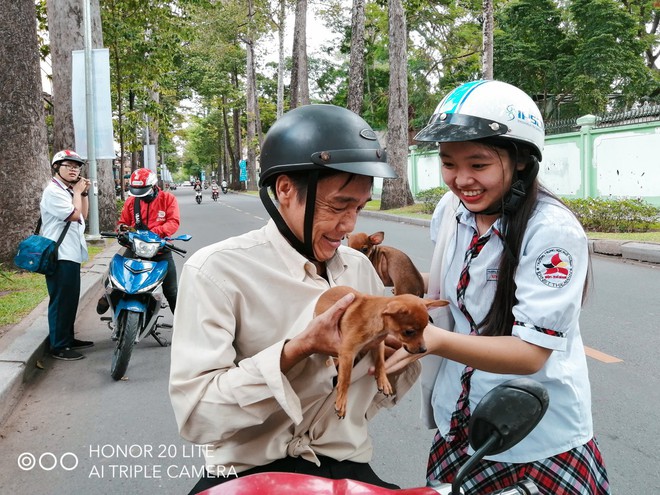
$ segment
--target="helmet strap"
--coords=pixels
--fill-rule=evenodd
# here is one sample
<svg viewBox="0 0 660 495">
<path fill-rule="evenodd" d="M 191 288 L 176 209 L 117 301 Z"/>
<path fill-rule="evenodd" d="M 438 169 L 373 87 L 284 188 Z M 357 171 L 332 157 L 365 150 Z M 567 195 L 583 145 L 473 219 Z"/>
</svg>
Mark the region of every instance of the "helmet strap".
<svg viewBox="0 0 660 495">
<path fill-rule="evenodd" d="M 317 261 L 313 251 L 313 241 L 312 237 L 313 231 L 313 223 L 315 211 L 315 205 L 319 173 L 318 170 L 314 170 L 309 173 L 310 179 L 308 183 L 306 200 L 303 236 L 304 240 L 304 250 L 302 254 L 312 261 Z"/>
<path fill-rule="evenodd" d="M 500 203 L 488 209 L 478 212 L 474 212 L 475 214 L 490 215 L 501 213 L 505 215 L 510 215 L 516 212 L 523 202 L 529 189 L 533 183 L 538 174 L 539 168 L 539 163 L 537 158 L 531 155 L 532 164 L 524 170 L 519 172 L 516 170 L 513 182 L 509 190 L 505 195 Z"/>
<path fill-rule="evenodd" d="M 62 164 L 58 163 L 54 166 L 55 170 L 55 174 L 69 187 L 71 187 L 74 183 L 68 180 L 63 177 L 62 176 L 60 172 L 61 168 L 61 165 Z"/>
<path fill-rule="evenodd" d="M 307 190 L 306 209 L 304 221 L 304 242 L 297 238 L 283 218 L 280 212 L 274 203 L 268 191 L 268 186 L 261 186 L 259 193 L 262 203 L 273 220 L 279 231 L 287 240 L 293 248 L 311 261 L 316 261 L 313 253 L 312 236 L 313 223 L 318 175 L 317 170 L 310 173 L 310 179 Z"/>
</svg>

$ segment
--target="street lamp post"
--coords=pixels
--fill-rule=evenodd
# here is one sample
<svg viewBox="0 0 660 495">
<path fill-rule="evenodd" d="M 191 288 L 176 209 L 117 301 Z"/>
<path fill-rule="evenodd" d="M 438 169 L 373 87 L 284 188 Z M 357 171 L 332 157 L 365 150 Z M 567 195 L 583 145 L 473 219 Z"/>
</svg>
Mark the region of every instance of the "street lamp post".
<svg viewBox="0 0 660 495">
<path fill-rule="evenodd" d="M 89 170 L 89 178 L 92 184 L 92 189 L 89 195 L 89 233 L 88 238 L 93 239 L 100 239 L 99 224 L 98 197 L 98 189 L 96 154 L 94 106 L 94 89 L 92 53 L 92 40 L 91 11 L 90 0 L 83 0 L 84 28 L 84 49 L 85 71 L 86 115 L 86 123 L 87 155 Z"/>
</svg>

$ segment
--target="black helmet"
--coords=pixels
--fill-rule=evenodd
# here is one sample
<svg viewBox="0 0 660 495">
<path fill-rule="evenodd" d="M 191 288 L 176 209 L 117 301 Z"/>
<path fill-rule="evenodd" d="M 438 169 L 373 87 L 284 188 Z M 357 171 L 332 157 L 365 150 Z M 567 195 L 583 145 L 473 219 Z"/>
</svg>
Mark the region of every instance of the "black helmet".
<svg viewBox="0 0 660 495">
<path fill-rule="evenodd" d="M 261 171 L 259 186 L 269 186 L 275 177 L 281 173 L 314 170 L 320 171 L 330 169 L 373 177 L 396 178 L 396 174 L 387 162 L 386 153 L 381 147 L 373 130 L 360 116 L 345 108 L 323 104 L 301 106 L 288 112 L 278 119 L 269 130 L 263 143 L 261 151 Z"/>
<path fill-rule="evenodd" d="M 276 121 L 267 133 L 261 151 L 260 199 L 282 234 L 298 252 L 313 260 L 312 232 L 317 184 L 322 172 L 332 170 L 373 177 L 396 178 L 396 174 L 387 162 L 385 151 L 381 148 L 374 131 L 361 117 L 349 110 L 338 106 L 318 104 L 299 107 L 285 114 Z M 268 187 L 274 183 L 277 176 L 284 173 L 308 171 L 309 178 L 302 240 L 298 239 L 283 219 L 268 193 Z"/>
</svg>

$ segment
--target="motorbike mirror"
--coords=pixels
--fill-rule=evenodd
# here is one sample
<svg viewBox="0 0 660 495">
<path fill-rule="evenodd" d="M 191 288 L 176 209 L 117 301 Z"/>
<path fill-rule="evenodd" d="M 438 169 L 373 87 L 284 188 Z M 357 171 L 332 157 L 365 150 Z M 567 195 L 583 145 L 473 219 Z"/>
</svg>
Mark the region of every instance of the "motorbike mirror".
<svg viewBox="0 0 660 495">
<path fill-rule="evenodd" d="M 167 237 L 166 240 L 171 240 L 178 241 L 178 240 L 187 242 L 188 241 L 192 238 L 192 236 L 188 234 L 183 234 L 176 237 Z"/>
<path fill-rule="evenodd" d="M 478 404 L 471 416 L 469 427 L 469 443 L 476 452 L 488 442 L 492 443 L 482 455 L 495 455 L 511 448 L 529 434 L 540 421 L 548 408 L 549 396 L 545 387 L 537 381 L 524 377 L 507 381 L 499 385 L 486 394 Z M 494 436 L 500 437 L 497 441 L 493 441 Z"/>
</svg>

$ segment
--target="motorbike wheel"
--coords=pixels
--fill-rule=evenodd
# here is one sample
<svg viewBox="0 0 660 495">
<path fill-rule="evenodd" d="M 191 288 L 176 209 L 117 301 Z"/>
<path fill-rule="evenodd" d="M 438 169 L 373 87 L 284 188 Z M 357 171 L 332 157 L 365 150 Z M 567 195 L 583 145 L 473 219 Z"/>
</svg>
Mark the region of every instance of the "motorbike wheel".
<svg viewBox="0 0 660 495">
<path fill-rule="evenodd" d="M 125 311 L 121 316 L 118 322 L 119 327 L 118 332 L 119 338 L 113 354 L 111 369 L 111 375 L 114 380 L 119 380 L 125 375 L 131 356 L 132 352 L 140 327 L 141 314 L 133 311 Z"/>
<path fill-rule="evenodd" d="M 199 196 L 197 196 L 196 199 L 197 204 L 201 204 L 201 197 Z"/>
</svg>

